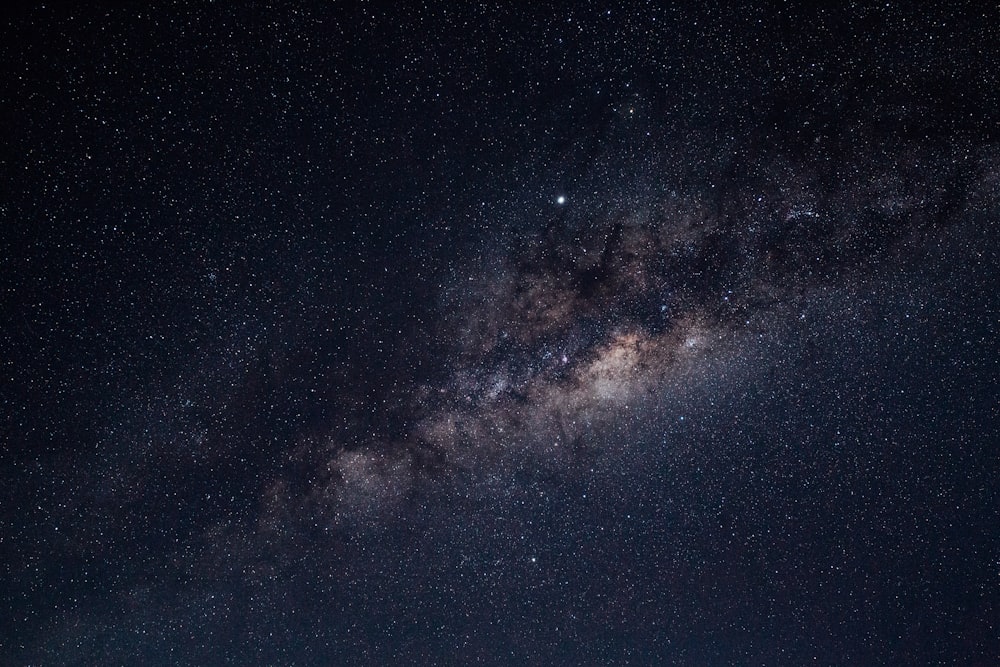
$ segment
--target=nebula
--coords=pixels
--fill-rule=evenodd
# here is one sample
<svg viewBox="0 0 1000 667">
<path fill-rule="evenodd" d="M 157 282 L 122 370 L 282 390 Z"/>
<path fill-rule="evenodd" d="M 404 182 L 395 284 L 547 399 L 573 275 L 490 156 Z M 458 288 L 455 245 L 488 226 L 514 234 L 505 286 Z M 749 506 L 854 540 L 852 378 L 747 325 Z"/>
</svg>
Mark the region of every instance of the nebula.
<svg viewBox="0 0 1000 667">
<path fill-rule="evenodd" d="M 609 443 L 608 434 L 631 421 L 651 421 L 689 405 L 692 395 L 760 365 L 754 346 L 768 334 L 765 327 L 782 327 L 802 316 L 810 301 L 837 292 L 849 293 L 860 282 L 885 280 L 885 260 L 899 267 L 934 240 L 983 188 L 996 181 L 997 168 L 988 154 L 972 155 L 957 147 L 902 147 L 884 159 L 860 152 L 835 168 L 837 179 L 817 173 L 814 161 L 781 155 L 760 158 L 751 171 L 760 174 L 724 189 L 713 186 L 684 192 L 659 183 L 655 203 L 638 214 L 573 211 L 569 202 L 536 221 L 521 221 L 518 233 L 501 229 L 502 243 L 488 246 L 454 273 L 454 281 L 440 290 L 438 338 L 445 341 L 444 380 L 419 387 L 405 409 L 410 427 L 398 440 L 340 444 L 335 438 L 305 443 L 297 451 L 316 478 L 300 496 L 279 480 L 268 495 L 266 515 L 291 514 L 303 503 L 330 524 L 388 516 L 446 475 L 460 477 L 487 491 L 523 468 L 566 470 L 595 460 L 642 456 L 625 442 Z M 919 171 L 907 171 L 906 157 L 923 165 Z"/>
</svg>

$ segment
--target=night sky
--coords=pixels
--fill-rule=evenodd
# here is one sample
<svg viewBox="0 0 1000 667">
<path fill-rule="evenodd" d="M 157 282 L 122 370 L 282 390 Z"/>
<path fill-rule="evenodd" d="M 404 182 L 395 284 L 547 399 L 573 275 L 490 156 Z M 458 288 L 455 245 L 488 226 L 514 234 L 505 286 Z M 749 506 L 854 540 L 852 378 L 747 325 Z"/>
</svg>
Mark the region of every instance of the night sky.
<svg viewBox="0 0 1000 667">
<path fill-rule="evenodd" d="M 162 3 L 153 8 L 28 6 L 5 12 L 0 40 L 0 665 L 39 665 L 1000 665 L 1000 11 L 990 5 L 883 2 L 834 9 L 653 3 Z"/>
</svg>

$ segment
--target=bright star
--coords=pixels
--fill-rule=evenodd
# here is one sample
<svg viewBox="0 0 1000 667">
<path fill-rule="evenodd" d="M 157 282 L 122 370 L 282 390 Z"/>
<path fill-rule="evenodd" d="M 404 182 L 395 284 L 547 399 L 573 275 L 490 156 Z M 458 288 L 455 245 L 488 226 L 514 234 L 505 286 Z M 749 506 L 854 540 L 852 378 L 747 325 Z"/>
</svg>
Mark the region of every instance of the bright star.
<svg viewBox="0 0 1000 667">
<path fill-rule="evenodd" d="M 565 204 L 566 200 L 565 196 L 561 195 L 557 197 L 556 202 L 557 204 L 561 205 Z"/>
</svg>

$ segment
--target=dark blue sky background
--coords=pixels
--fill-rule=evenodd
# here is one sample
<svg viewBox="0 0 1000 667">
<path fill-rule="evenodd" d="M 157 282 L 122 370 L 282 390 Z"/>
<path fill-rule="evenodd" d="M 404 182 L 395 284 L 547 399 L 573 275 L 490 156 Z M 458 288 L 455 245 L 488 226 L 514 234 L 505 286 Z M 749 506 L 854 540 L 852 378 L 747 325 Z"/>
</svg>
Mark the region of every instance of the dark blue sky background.
<svg viewBox="0 0 1000 667">
<path fill-rule="evenodd" d="M 27 6 L 9 12 L 0 27 L 0 258 L 0 662 L 15 664 L 942 664 L 993 664 L 1000 656 L 1000 505 L 998 501 L 998 104 L 997 11 L 970 3 L 925 10 L 890 3 L 842 8 L 574 3 L 465 7 L 439 3 L 243 3 L 239 6 L 172 2 L 150 8 Z"/>
</svg>

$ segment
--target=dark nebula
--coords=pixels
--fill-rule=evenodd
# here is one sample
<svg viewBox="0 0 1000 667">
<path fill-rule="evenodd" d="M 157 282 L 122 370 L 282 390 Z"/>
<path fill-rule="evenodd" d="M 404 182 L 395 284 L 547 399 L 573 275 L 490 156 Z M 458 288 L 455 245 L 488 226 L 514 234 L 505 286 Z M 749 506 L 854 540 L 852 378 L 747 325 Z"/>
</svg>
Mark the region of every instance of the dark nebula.
<svg viewBox="0 0 1000 667">
<path fill-rule="evenodd" d="M 1000 658 L 1000 356 L 1000 121 L 996 11 L 954 5 L 938 12 L 884 4 L 872 9 L 663 8 L 651 3 L 486 7 L 304 3 L 231 8 L 175 3 L 142 10 L 29 8 L 11 13 L 2 32 L 5 146 L 2 156 L 2 452 L 0 456 L 0 661 L 4 664 L 205 664 L 770 665 L 995 664 Z"/>
</svg>

